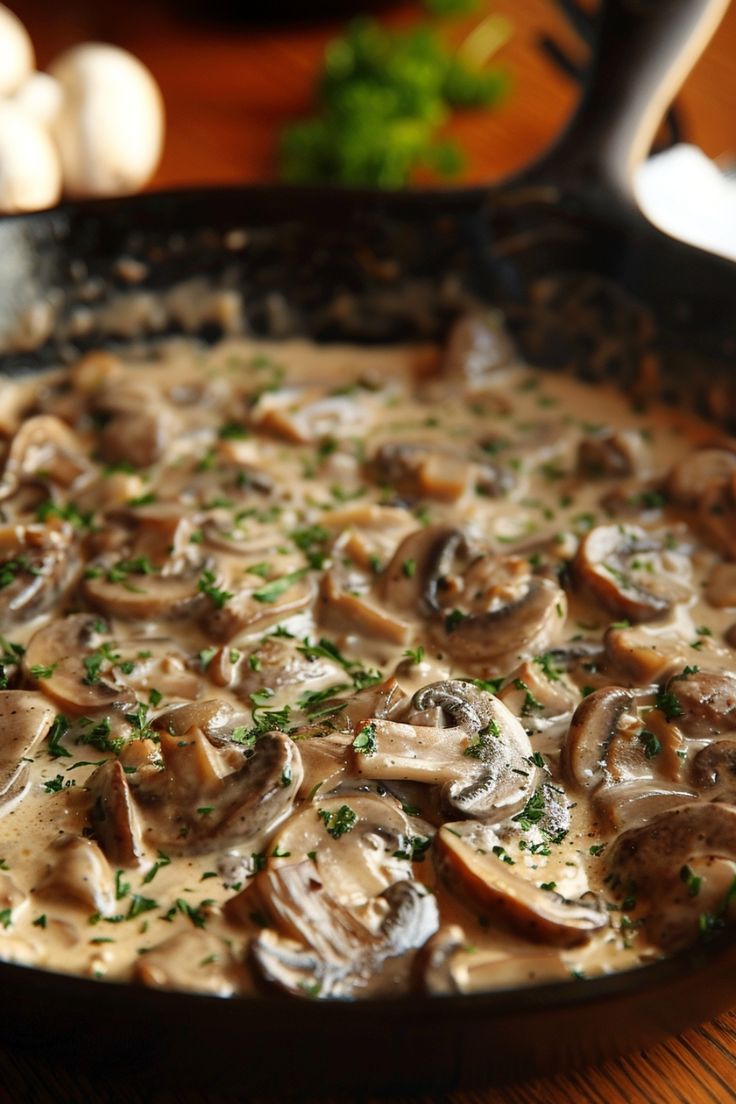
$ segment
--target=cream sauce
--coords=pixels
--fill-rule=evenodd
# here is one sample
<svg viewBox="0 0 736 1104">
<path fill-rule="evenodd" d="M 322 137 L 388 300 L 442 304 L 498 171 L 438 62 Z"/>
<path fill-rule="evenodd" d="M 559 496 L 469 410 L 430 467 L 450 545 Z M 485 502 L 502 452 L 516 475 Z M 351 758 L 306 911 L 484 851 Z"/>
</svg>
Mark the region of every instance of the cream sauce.
<svg viewBox="0 0 736 1104">
<path fill-rule="evenodd" d="M 8 960 L 97 977 L 229 994 L 254 991 L 270 973 L 253 947 L 266 930 L 300 948 L 299 924 L 263 911 L 265 877 L 300 861 L 314 863 L 319 881 L 380 943 L 388 886 L 405 880 L 430 888 L 440 909 L 435 958 L 415 940 L 404 955 L 378 949 L 355 977 L 290 986 L 311 996 L 403 991 L 411 984 L 437 991 L 488 988 L 626 969 L 663 953 L 647 924 L 646 886 L 629 902 L 607 863 L 618 831 L 651 821 L 652 811 L 617 825 L 618 787 L 633 780 L 692 791 L 691 763 L 717 730 L 684 735 L 656 697 L 666 675 L 683 670 L 732 671 L 735 655 L 723 637 L 736 617 L 725 536 L 663 489 L 665 477 L 692 449 L 724 444 L 708 425 L 667 407 L 633 410 L 625 395 L 514 364 L 472 381 L 444 380 L 434 348 L 370 349 L 231 340 L 211 349 L 173 342 L 154 360 L 126 365 L 94 353 L 70 369 L 1 385 L 0 428 L 6 441 L 0 591 L 7 687 L 31 690 L 63 717 L 16 763 L 31 769 L 0 797 L 0 955 Z M 432 783 L 370 776 L 379 699 L 371 688 L 394 674 L 404 698 L 386 724 L 419 727 L 450 723 L 437 714 L 411 718 L 410 694 L 439 680 L 478 678 L 521 720 L 534 757 L 518 774 L 536 774 L 536 783 L 511 815 L 462 819 Z M 606 922 L 571 946 L 551 946 L 513 913 L 492 904 L 434 856 L 432 837 L 444 822 L 512 876 L 573 902 L 592 890 Z M 593 688 L 633 686 L 640 713 L 597 791 L 575 782 L 565 751 L 572 712 Z M 271 820 L 252 806 L 233 828 L 224 809 L 223 784 L 274 726 L 293 757 Z M 692 859 L 685 905 L 690 932 L 727 918 L 733 864 L 720 854 Z M 118 759 L 131 790 L 142 839 L 127 862 L 100 826 L 98 799 L 111 817 L 111 789 L 87 789 L 100 764 Z M 469 549 L 447 552 L 430 613 L 421 591 L 422 552 L 389 566 L 402 540 L 441 525 L 463 532 Z M 532 579 L 559 595 L 543 621 L 506 636 L 512 616 L 487 623 L 485 643 L 462 641 L 475 616 L 501 610 L 524 595 Z M 209 740 L 200 723 L 174 735 L 150 726 L 178 704 L 212 699 L 230 704 L 235 718 Z M 60 616 L 86 610 L 103 619 L 92 642 L 67 637 L 53 650 L 42 635 Z M 626 634 L 625 613 L 641 602 L 661 604 L 639 619 L 646 655 L 633 657 L 627 639 L 601 653 L 604 632 Z M 608 525 L 642 550 L 582 560 L 581 543 Z M 366 793 L 377 794 L 396 835 L 376 851 L 377 830 L 360 811 Z M 445 781 L 484 762 L 478 733 L 464 736 Z M 36 578 L 52 599 L 3 601 Z M 52 545 L 60 550 L 53 564 L 32 557 Z M 334 817 L 360 810 L 340 835 Z M 34 417 L 47 419 L 27 441 L 22 436 Z M 614 440 L 610 474 L 600 443 Z M 564 658 L 582 639 L 591 654 Z M 100 687 L 112 687 L 108 704 L 93 700 Z M 559 821 L 539 818 L 551 801 Z M 11 725 L 1 744 L 12 760 Z M 221 832 L 200 827 L 222 815 Z"/>
</svg>

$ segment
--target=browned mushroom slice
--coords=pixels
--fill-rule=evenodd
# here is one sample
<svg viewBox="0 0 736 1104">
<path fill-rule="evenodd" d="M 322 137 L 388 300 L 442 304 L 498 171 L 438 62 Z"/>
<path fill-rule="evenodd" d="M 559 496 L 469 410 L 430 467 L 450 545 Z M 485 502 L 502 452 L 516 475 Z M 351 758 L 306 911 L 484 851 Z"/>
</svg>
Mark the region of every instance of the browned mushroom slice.
<svg viewBox="0 0 736 1104">
<path fill-rule="evenodd" d="M 119 865 L 126 866 L 137 864 L 142 858 L 141 830 L 138 815 L 133 803 L 124 768 L 118 760 L 111 760 L 98 767 L 87 782 L 91 803 L 90 819 L 94 833 L 103 850 L 110 860 Z"/>
<path fill-rule="evenodd" d="M 638 432 L 626 430 L 587 436 L 581 440 L 578 449 L 578 469 L 582 474 L 594 477 L 622 477 L 634 474 L 639 466 L 643 449 L 642 437 Z"/>
<path fill-rule="evenodd" d="M 457 547 L 465 541 L 460 530 L 441 525 L 434 525 L 415 530 L 402 540 L 381 576 L 379 587 L 380 597 L 398 614 L 408 613 L 425 615 L 438 609 L 437 592 L 438 581 Z M 413 565 L 409 570 L 407 564 Z"/>
<path fill-rule="evenodd" d="M 259 876 L 258 893 L 262 911 L 279 928 L 288 932 L 285 937 L 272 930 L 262 930 L 251 945 L 251 954 L 265 979 L 293 994 L 315 998 L 349 996 L 375 976 L 387 958 L 401 956 L 423 945 L 436 930 L 439 922 L 437 903 L 434 896 L 413 882 L 398 882 L 387 888 L 379 897 L 385 904 L 377 930 L 357 917 L 353 911 L 336 901 L 324 888 L 312 862 L 304 862 L 262 872 Z"/>
<path fill-rule="evenodd" d="M 369 464 L 369 470 L 378 483 L 389 486 L 401 495 L 410 498 L 427 498 L 445 502 L 457 502 L 473 483 L 476 469 L 467 458 L 435 443 L 417 442 L 408 443 L 398 442 L 386 442 L 379 447 Z"/>
<path fill-rule="evenodd" d="M 687 667 L 671 676 L 658 700 L 658 705 L 686 736 L 693 738 L 711 738 L 736 728 L 736 676 L 726 672 L 711 672 L 692 667 Z"/>
<path fill-rule="evenodd" d="M 485 992 L 491 989 L 508 988 L 570 978 L 570 968 L 559 950 L 536 947 L 529 948 L 515 947 L 511 950 L 470 946 L 462 928 L 454 924 L 441 929 L 427 942 L 419 957 L 421 981 L 426 992 L 435 995 L 463 994 Z"/>
<path fill-rule="evenodd" d="M 736 607 L 736 563 L 718 563 L 714 567 L 708 579 L 705 595 L 707 601 L 715 608 L 720 609 Z"/>
<path fill-rule="evenodd" d="M 352 735 L 341 733 L 308 737 L 298 736 L 300 754 L 304 771 L 304 775 L 298 796 L 300 800 L 329 795 L 347 776 L 348 758 L 347 753 L 352 741 Z"/>
<path fill-rule="evenodd" d="M 343 585 L 336 570 L 332 569 L 324 575 L 321 582 L 319 599 L 317 607 L 317 619 L 326 627 L 344 635 L 354 635 L 404 646 L 410 639 L 411 627 L 407 622 L 401 620 L 379 605 L 366 594 L 357 594 Z"/>
<path fill-rule="evenodd" d="M 668 670 L 680 661 L 685 665 L 688 655 L 692 654 L 688 643 L 679 640 L 671 631 L 664 633 L 657 629 L 639 625 L 630 627 L 619 627 L 609 626 L 604 635 L 605 654 L 610 668 L 633 686 L 640 686 L 654 683 Z"/>
<path fill-rule="evenodd" d="M 368 415 L 368 402 L 357 404 L 344 395 L 326 395 L 323 388 L 315 386 L 281 388 L 278 392 L 266 392 L 260 396 L 251 413 L 252 424 L 258 429 L 292 443 L 302 444 L 315 443 L 328 436 L 346 436 L 353 432 L 365 432 Z"/>
<path fill-rule="evenodd" d="M 101 674 L 101 669 L 107 667 L 109 661 L 99 649 L 103 639 L 108 633 L 106 624 L 98 618 L 88 614 L 76 614 L 51 622 L 36 632 L 29 642 L 23 661 L 23 667 L 27 677 L 40 680 L 44 693 L 68 712 L 85 713 L 112 706 L 134 705 L 135 696 L 132 691 L 116 682 L 114 667 Z"/>
<path fill-rule="evenodd" d="M 648 935 L 658 945 L 671 950 L 693 941 L 699 934 L 702 916 L 709 915 L 722 925 L 730 919 L 731 889 L 733 882 L 733 863 L 736 859 L 736 807 L 717 803 L 694 802 L 664 811 L 641 827 L 631 829 L 620 836 L 609 852 L 608 867 L 621 892 L 647 901 L 649 909 L 645 922 Z M 704 876 L 695 873 L 691 866 L 704 871 Z M 727 860 L 725 866 L 717 860 Z"/>
<path fill-rule="evenodd" d="M 442 648 L 456 660 L 486 677 L 504 674 L 520 660 L 545 651 L 565 623 L 566 595 L 553 580 L 531 575 L 507 599 L 491 599 L 491 608 L 479 612 L 474 609 L 467 613 L 455 607 L 431 627 L 432 634 Z"/>
<path fill-rule="evenodd" d="M 30 757 L 36 747 L 48 732 L 55 715 L 54 710 L 41 694 L 28 691 L 7 691 L 0 692 L 0 800 L 0 809 L 6 813 L 25 792 L 28 772 L 24 760 Z"/>
<path fill-rule="evenodd" d="M 562 763 L 566 776 L 578 787 L 590 791 L 604 784 L 623 779 L 613 777 L 609 757 L 614 742 L 623 739 L 628 744 L 636 741 L 636 736 L 642 729 L 636 710 L 636 699 L 634 691 L 620 687 L 607 687 L 595 691 L 582 701 L 575 711 L 562 750 Z M 637 745 L 640 753 L 642 745 Z"/>
<path fill-rule="evenodd" d="M 377 779 L 415 781 L 442 786 L 442 798 L 449 807 L 465 816 L 492 822 L 506 818 L 524 806 L 534 790 L 538 771 L 531 760 L 532 749 L 525 731 L 517 719 L 498 699 L 466 682 L 454 680 L 429 685 L 416 693 L 412 704 L 420 711 L 439 707 L 455 724 L 450 729 L 411 725 L 376 719 L 361 727 L 353 744 L 354 768 L 361 776 Z"/>
<path fill-rule="evenodd" d="M 208 699 L 175 707 L 159 714 L 152 723 L 153 729 L 164 730 L 174 737 L 183 737 L 193 728 L 199 728 L 213 743 L 225 739 L 228 732 L 239 722 L 234 719 L 235 713 L 231 704 L 223 699 Z"/>
<path fill-rule="evenodd" d="M 165 769 L 128 776 L 127 781 L 141 814 L 144 842 L 168 852 L 194 854 L 238 843 L 256 841 L 288 815 L 301 783 L 303 771 L 297 746 L 283 733 L 271 732 L 259 736 L 252 749 L 240 750 L 235 743 L 218 751 L 197 728 L 192 728 L 183 738 L 161 731 L 160 740 Z"/>
<path fill-rule="evenodd" d="M 705 448 L 689 454 L 678 461 L 669 473 L 667 484 L 668 497 L 676 504 L 688 508 L 696 508 L 703 496 L 714 487 L 725 485 L 736 471 L 736 452 L 720 448 Z"/>
<path fill-rule="evenodd" d="M 352 907 L 361 906 L 395 882 L 411 876 L 411 840 L 417 837 L 418 827 L 393 799 L 366 793 L 321 797 L 318 791 L 313 803 L 302 808 L 281 827 L 273 842 L 276 855 L 270 862 L 270 866 L 279 866 L 311 858 L 322 882 L 335 899 Z M 428 844 L 428 835 L 422 841 Z M 420 821 L 420 828 L 427 827 Z"/>
<path fill-rule="evenodd" d="M 345 670 L 336 662 L 331 662 L 326 656 L 310 657 L 300 652 L 298 642 L 284 638 L 270 636 L 260 642 L 239 669 L 238 680 L 232 688 L 238 697 L 250 704 L 250 694 L 267 688 L 276 692 L 287 686 L 301 686 L 308 683 L 322 683 L 329 679 L 337 681 L 343 678 Z M 210 664 L 207 671 L 211 676 Z"/>
<path fill-rule="evenodd" d="M 620 831 L 644 824 L 666 810 L 683 804 L 688 801 L 697 799 L 697 792 L 680 783 L 655 780 L 646 777 L 599 789 L 594 795 L 594 807 L 596 814 L 608 823 L 613 830 Z"/>
<path fill-rule="evenodd" d="M 498 693 L 498 697 L 515 715 L 520 717 L 527 731 L 543 731 L 568 719 L 579 699 L 579 694 L 567 678 L 562 667 L 556 666 L 553 654 L 549 653 L 532 661 L 526 661 L 508 676 L 508 680 Z"/>
<path fill-rule="evenodd" d="M 104 614 L 126 620 L 166 620 L 187 616 L 198 605 L 204 605 L 200 584 L 202 577 L 202 567 L 189 568 L 182 572 L 169 574 L 154 570 L 145 558 L 135 558 L 110 564 L 100 563 L 88 568 L 82 586 L 84 595 L 90 604 Z"/>
<path fill-rule="evenodd" d="M 6 456 L 3 482 L 0 486 L 0 498 L 20 483 L 43 472 L 43 478 L 71 490 L 90 475 L 93 469 L 86 457 L 80 441 L 74 432 L 58 418 L 48 415 L 39 415 L 25 420 L 14 436 Z"/>
<path fill-rule="evenodd" d="M 693 758 L 690 768 L 690 776 L 692 783 L 706 800 L 723 802 L 736 805 L 736 740 L 718 740 L 701 749 Z"/>
<path fill-rule="evenodd" d="M 193 991 L 221 997 L 229 997 L 248 988 L 244 968 L 239 966 L 227 941 L 209 932 L 200 930 L 178 932 L 147 950 L 146 954 L 139 957 L 134 966 L 135 979 L 148 987 Z"/>
<path fill-rule="evenodd" d="M 384 682 L 366 687 L 348 698 L 345 710 L 341 714 L 345 724 L 353 727 L 360 722 L 374 718 L 395 719 L 408 708 L 411 699 L 394 677 Z M 423 720 L 415 723 L 425 723 Z"/>
<path fill-rule="evenodd" d="M 437 834 L 435 846 L 438 864 L 443 875 L 453 886 L 466 892 L 476 902 L 490 911 L 494 917 L 505 922 L 531 940 L 569 948 L 588 941 L 594 933 L 607 925 L 607 916 L 594 900 L 569 901 L 553 891 L 541 889 L 520 876 L 511 873 L 508 866 L 498 856 L 477 850 L 448 825 L 444 825 Z"/>
<path fill-rule="evenodd" d="M 641 528 L 633 526 L 606 525 L 594 528 L 582 540 L 574 561 L 574 570 L 577 577 L 607 610 L 635 622 L 659 619 L 670 613 L 676 603 L 687 600 L 692 591 L 676 578 L 675 569 L 668 571 L 663 562 L 663 544 Z M 679 555 L 676 570 L 680 580 L 687 569 L 686 561 Z"/>
<path fill-rule="evenodd" d="M 83 837 L 71 838 L 67 837 L 49 849 L 46 872 L 34 891 L 37 895 L 74 903 L 102 916 L 109 915 L 115 911 L 115 889 L 112 873 L 104 855 L 96 843 Z"/>
<path fill-rule="evenodd" d="M 176 427 L 176 419 L 172 411 L 163 404 L 160 394 L 145 381 L 124 376 L 115 378 L 96 392 L 92 404 L 94 410 L 109 419 L 99 434 L 100 451 L 104 460 L 110 463 L 128 462 L 139 468 L 149 466 L 157 461 L 174 438 Z"/>
<path fill-rule="evenodd" d="M 74 583 L 80 564 L 79 556 L 71 526 L 65 524 L 57 526 L 32 524 L 27 526 L 19 525 L 0 529 L 0 627 L 22 623 L 50 609 Z"/>
<path fill-rule="evenodd" d="M 212 640 L 228 641 L 242 632 L 262 631 L 285 617 L 309 606 L 314 597 L 314 587 L 310 578 L 305 576 L 304 568 L 261 585 L 256 590 L 246 589 L 230 596 L 224 602 L 217 599 L 200 619 L 202 627 Z"/>
<path fill-rule="evenodd" d="M 185 557 L 192 552 L 190 538 L 194 527 L 192 521 L 179 503 L 153 503 L 134 508 L 124 507 L 108 511 L 106 518 L 124 527 L 130 535 L 131 543 L 129 559 L 144 558 L 157 567 L 162 567 L 169 559 Z"/>
</svg>

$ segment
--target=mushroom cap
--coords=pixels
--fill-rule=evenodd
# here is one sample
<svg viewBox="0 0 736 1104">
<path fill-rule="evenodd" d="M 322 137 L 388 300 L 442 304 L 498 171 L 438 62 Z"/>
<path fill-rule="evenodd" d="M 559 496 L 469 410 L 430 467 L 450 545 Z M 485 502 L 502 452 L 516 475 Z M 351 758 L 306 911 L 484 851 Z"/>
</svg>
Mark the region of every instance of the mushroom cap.
<svg viewBox="0 0 736 1104">
<path fill-rule="evenodd" d="M 0 102 L 0 210 L 6 213 L 40 210 L 55 205 L 59 200 L 61 192 L 61 171 L 58 156 L 51 139 L 43 126 L 11 101 Z"/>
<path fill-rule="evenodd" d="M 35 72 L 28 76 L 13 94 L 12 101 L 36 122 L 49 130 L 53 127 L 57 116 L 61 108 L 62 98 L 62 91 L 59 83 L 47 73 Z"/>
<path fill-rule="evenodd" d="M 30 75 L 34 69 L 35 57 L 31 39 L 24 26 L 17 16 L 4 5 L 0 5 L 0 98 L 13 94 Z"/>
<path fill-rule="evenodd" d="M 63 104 L 57 120 L 55 135 L 62 164 L 65 190 L 72 196 L 105 196 L 130 194 L 142 188 L 154 172 L 161 154 L 164 126 L 163 104 L 157 84 L 148 69 L 136 58 L 125 50 L 107 44 L 89 43 L 68 49 L 52 62 L 48 70 L 63 88 Z"/>
<path fill-rule="evenodd" d="M 667 491 L 669 498 L 677 504 L 689 508 L 697 507 L 703 495 L 714 488 L 727 483 L 736 472 L 736 451 L 720 448 L 703 448 L 686 455 L 674 465 L 667 479 Z"/>
</svg>

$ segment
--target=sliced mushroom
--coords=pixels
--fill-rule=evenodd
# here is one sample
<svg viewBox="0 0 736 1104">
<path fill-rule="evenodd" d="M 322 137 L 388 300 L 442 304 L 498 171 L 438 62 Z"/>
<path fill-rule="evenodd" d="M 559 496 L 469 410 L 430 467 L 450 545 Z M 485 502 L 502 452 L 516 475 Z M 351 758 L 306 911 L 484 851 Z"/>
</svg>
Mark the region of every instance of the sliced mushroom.
<svg viewBox="0 0 736 1104">
<path fill-rule="evenodd" d="M 290 864 L 311 857 L 321 880 L 337 901 L 351 907 L 361 906 L 395 882 L 411 876 L 411 866 L 407 849 L 410 841 L 416 834 L 416 828 L 394 800 L 369 793 L 362 793 L 323 798 L 317 793 L 312 804 L 303 807 L 283 825 L 274 840 L 272 866 Z"/>
<path fill-rule="evenodd" d="M 711 738 L 736 728 L 736 676 L 726 672 L 712 672 L 686 667 L 683 671 L 672 675 L 665 685 L 664 702 L 669 715 L 680 730 L 687 736 L 693 738 Z"/>
<path fill-rule="evenodd" d="M 336 437 L 348 436 L 353 432 L 365 432 L 367 419 L 369 415 L 369 403 L 365 401 L 358 404 L 352 401 L 345 395 L 326 395 L 323 388 L 317 386 L 281 387 L 278 392 L 264 392 L 258 399 L 251 412 L 251 423 L 261 431 L 292 443 L 303 444 L 316 443 L 328 436 Z M 365 395 L 363 400 L 368 400 L 371 396 Z"/>
<path fill-rule="evenodd" d="M 25 792 L 28 782 L 27 764 L 23 761 L 29 757 L 47 733 L 54 719 L 55 711 L 40 693 L 7 690 L 0 692 L 0 784 L 0 811 L 7 812 Z"/>
<path fill-rule="evenodd" d="M 556 667 L 552 654 L 547 654 L 544 665 L 534 661 L 526 661 L 509 676 L 507 681 L 498 693 L 498 698 L 519 718 L 528 732 L 540 732 L 567 721 L 579 699 L 579 695 L 561 669 Z"/>
<path fill-rule="evenodd" d="M 698 798 L 697 792 L 680 783 L 656 780 L 646 777 L 598 789 L 594 797 L 595 813 L 617 832 L 642 825 L 667 810 Z"/>
<path fill-rule="evenodd" d="M 690 769 L 690 778 L 702 797 L 711 801 L 719 801 L 736 805 L 736 740 L 717 740 L 703 748 L 694 756 Z"/>
<path fill-rule="evenodd" d="M 643 447 L 641 433 L 625 430 L 586 436 L 582 439 L 578 447 L 578 468 L 582 475 L 595 477 L 615 477 L 619 478 L 635 474 L 640 464 Z"/>
<path fill-rule="evenodd" d="M 195 854 L 240 843 L 256 843 L 290 812 L 304 774 L 296 744 L 281 732 L 268 732 L 258 737 L 253 748 L 243 751 L 238 744 L 229 744 L 218 751 L 197 727 L 178 737 L 161 730 L 160 742 L 165 769 L 141 770 L 125 778 L 141 817 L 143 843 L 173 853 Z"/>
<path fill-rule="evenodd" d="M 666 671 L 681 661 L 684 666 L 691 652 L 688 644 L 681 641 L 670 632 L 663 633 L 647 626 L 638 625 L 630 627 L 619 627 L 609 626 L 604 635 L 605 654 L 610 668 L 633 686 L 652 684 L 658 681 Z"/>
<path fill-rule="evenodd" d="M 76 488 L 91 474 L 93 470 L 75 433 L 58 418 L 48 415 L 39 415 L 25 420 L 17 431 L 11 443 L 6 457 L 2 483 L 0 487 L 0 497 L 4 497 L 17 487 L 19 483 L 43 473 L 43 478 L 70 490 Z"/>
<path fill-rule="evenodd" d="M 158 715 L 152 723 L 153 729 L 164 730 L 174 737 L 183 738 L 193 727 L 201 730 L 209 740 L 215 743 L 226 740 L 227 734 L 238 723 L 232 705 L 224 699 L 207 699 L 169 709 Z"/>
<path fill-rule="evenodd" d="M 475 482 L 476 468 L 468 459 L 446 447 L 440 447 L 437 443 L 407 442 L 385 442 L 378 449 L 370 461 L 369 472 L 377 482 L 390 487 L 406 498 L 431 499 L 443 502 L 457 502 Z"/>
<path fill-rule="evenodd" d="M 30 524 L 0 529 L 0 628 L 25 622 L 51 608 L 75 582 L 80 563 L 78 551 L 71 526 L 64 524 L 58 526 Z"/>
<path fill-rule="evenodd" d="M 452 657 L 486 678 L 507 673 L 509 668 L 522 659 L 545 651 L 558 633 L 565 620 L 566 598 L 564 593 L 553 580 L 531 575 L 527 577 L 520 591 L 503 603 L 481 612 L 454 610 L 434 623 L 431 631 L 438 644 Z"/>
<path fill-rule="evenodd" d="M 541 889 L 510 871 L 508 866 L 498 856 L 477 850 L 454 830 L 452 825 L 444 825 L 438 832 L 435 845 L 438 864 L 443 875 L 453 887 L 462 889 L 476 902 L 489 910 L 495 918 L 507 923 L 526 937 L 536 942 L 546 942 L 557 946 L 572 947 L 588 941 L 594 933 L 607 925 L 607 916 L 595 900 L 568 901 L 553 891 Z"/>
<path fill-rule="evenodd" d="M 294 687 L 312 683 L 321 684 L 330 679 L 337 681 L 344 676 L 344 669 L 336 662 L 332 662 L 325 656 L 310 658 L 299 651 L 298 642 L 286 638 L 269 636 L 260 642 L 240 668 L 238 680 L 233 687 L 234 692 L 243 700 L 250 702 L 250 694 L 267 688 L 276 692 L 285 687 Z"/>
<path fill-rule="evenodd" d="M 425 615 L 438 611 L 437 587 L 446 563 L 464 539 L 459 530 L 444 525 L 435 525 L 415 530 L 402 540 L 381 576 L 379 587 L 380 597 L 399 615 L 408 613 Z M 406 564 L 413 564 L 412 570 L 407 570 Z"/>
<path fill-rule="evenodd" d="M 27 677 L 35 680 L 43 672 L 41 683 L 44 693 L 67 711 L 82 714 L 114 706 L 121 707 L 134 704 L 135 696 L 131 690 L 117 683 L 114 669 L 100 675 L 100 666 L 106 663 L 103 654 L 97 650 L 104 636 L 109 635 L 107 625 L 97 617 L 87 614 L 75 614 L 52 622 L 35 632 L 29 643 L 23 661 L 23 667 Z M 92 655 L 99 658 L 99 662 L 90 662 Z"/>
<path fill-rule="evenodd" d="M 575 786 L 587 790 L 593 790 L 603 785 L 624 779 L 614 776 L 609 760 L 614 742 L 623 740 L 630 746 L 642 727 L 636 711 L 636 699 L 634 691 L 620 687 L 606 687 L 593 692 L 581 702 L 574 713 L 562 752 L 562 764 L 566 775 Z"/>
<path fill-rule="evenodd" d="M 143 854 L 139 817 L 133 803 L 124 768 L 119 760 L 110 760 L 98 768 L 92 775 L 87 784 L 91 802 L 90 819 L 96 838 L 109 859 L 120 866 L 131 866 L 140 862 Z"/>
<path fill-rule="evenodd" d="M 196 607 L 205 605 L 199 584 L 202 574 L 201 566 L 188 568 L 180 573 L 165 573 L 152 570 L 147 560 L 124 560 L 116 564 L 101 562 L 91 565 L 86 574 L 82 586 L 83 594 L 89 603 L 104 614 L 126 620 L 166 620 L 188 616 Z"/>
<path fill-rule="evenodd" d="M 337 571 L 332 569 L 322 577 L 316 615 L 321 624 L 343 635 L 354 635 L 398 645 L 404 645 L 409 641 L 411 629 L 410 625 L 370 599 L 369 595 L 355 593 L 344 586 Z"/>
<path fill-rule="evenodd" d="M 375 901 L 382 919 L 376 930 L 357 917 L 354 912 L 333 899 L 322 885 L 312 863 L 302 862 L 259 874 L 259 890 L 263 910 L 279 927 L 291 933 L 285 937 L 272 930 L 263 930 L 251 944 L 251 954 L 265 979 L 296 995 L 315 997 L 346 997 L 376 975 L 387 958 L 403 955 L 421 946 L 437 929 L 439 922 L 437 903 L 433 895 L 412 882 L 395 884 L 387 888 Z"/>
<path fill-rule="evenodd" d="M 689 454 L 677 462 L 670 472 L 667 481 L 667 495 L 677 505 L 695 509 L 705 494 L 713 488 L 726 484 L 736 471 L 736 451 L 731 451 L 721 448 L 704 448 Z"/>
<path fill-rule="evenodd" d="M 736 563 L 718 563 L 714 567 L 708 579 L 705 596 L 710 605 L 718 609 L 731 608 L 736 607 Z"/>
<path fill-rule="evenodd" d="M 717 916 L 722 923 L 729 919 L 730 887 L 733 881 L 733 863 L 736 859 L 736 807 L 719 803 L 692 802 L 674 807 L 660 814 L 643 826 L 629 830 L 619 837 L 609 853 L 608 867 L 622 893 L 647 899 L 649 910 L 645 922 L 648 935 L 657 944 L 667 949 L 674 949 L 694 940 L 699 932 L 699 918 L 705 913 Z M 725 887 L 717 885 L 718 904 L 709 889 L 708 881 L 693 894 L 682 872 L 704 859 L 713 866 L 714 881 L 718 882 L 718 862 L 722 859 L 728 861 Z"/>
<path fill-rule="evenodd" d="M 354 745 L 354 768 L 361 777 L 389 780 L 417 781 L 442 787 L 442 797 L 447 806 L 465 816 L 492 822 L 504 819 L 523 807 L 534 790 L 538 771 L 531 761 L 532 749 L 525 731 L 517 719 L 497 698 L 467 682 L 454 680 L 432 684 L 415 693 L 412 704 L 419 712 L 439 707 L 455 724 L 449 728 L 410 725 L 375 718 L 362 728 L 370 737 L 368 746 Z"/>
<path fill-rule="evenodd" d="M 635 622 L 656 620 L 669 614 L 676 603 L 687 600 L 692 591 L 677 581 L 676 573 L 681 578 L 687 573 L 687 561 L 680 555 L 668 573 L 664 565 L 662 543 L 637 526 L 606 525 L 593 528 L 581 541 L 573 566 L 576 577 L 607 610 Z"/>
<path fill-rule="evenodd" d="M 172 411 L 164 406 L 156 389 L 143 380 L 116 374 L 93 393 L 92 408 L 109 419 L 99 434 L 100 449 L 103 459 L 109 463 L 129 462 L 138 468 L 148 467 L 160 459 L 176 432 L 176 420 Z"/>
<path fill-rule="evenodd" d="M 211 639 L 218 641 L 229 641 L 242 632 L 261 631 L 310 605 L 314 598 L 314 586 L 311 579 L 300 570 L 256 589 L 244 589 L 228 598 L 224 603 L 212 605 L 206 610 L 201 619 L 201 626 Z"/>
<path fill-rule="evenodd" d="M 33 892 L 37 895 L 81 905 L 99 916 L 111 915 L 115 908 L 115 889 L 112 873 L 104 855 L 96 843 L 83 837 L 66 837 L 49 850 L 49 860 L 45 874 Z"/>
</svg>

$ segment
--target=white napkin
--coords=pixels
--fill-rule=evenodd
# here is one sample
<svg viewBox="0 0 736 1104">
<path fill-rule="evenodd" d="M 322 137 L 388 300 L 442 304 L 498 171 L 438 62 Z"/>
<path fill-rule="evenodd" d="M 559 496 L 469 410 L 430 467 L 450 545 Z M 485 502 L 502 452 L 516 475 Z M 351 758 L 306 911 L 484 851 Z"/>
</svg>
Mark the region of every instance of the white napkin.
<svg viewBox="0 0 736 1104">
<path fill-rule="evenodd" d="M 727 175 L 696 146 L 680 144 L 650 158 L 637 169 L 634 181 L 635 195 L 645 215 L 662 230 L 674 237 L 736 260 L 736 179 Z"/>
</svg>

